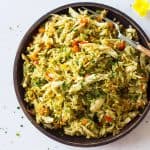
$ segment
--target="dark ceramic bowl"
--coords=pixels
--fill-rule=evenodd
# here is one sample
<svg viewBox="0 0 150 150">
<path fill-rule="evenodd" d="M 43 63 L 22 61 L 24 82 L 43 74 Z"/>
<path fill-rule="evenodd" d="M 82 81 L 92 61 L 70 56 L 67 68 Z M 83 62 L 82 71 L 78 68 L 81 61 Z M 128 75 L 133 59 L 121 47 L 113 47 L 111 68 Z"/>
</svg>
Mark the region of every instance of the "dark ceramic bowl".
<svg viewBox="0 0 150 150">
<path fill-rule="evenodd" d="M 21 84 L 23 77 L 23 61 L 21 58 L 21 53 L 25 51 L 26 47 L 32 38 L 32 35 L 37 32 L 37 28 L 49 18 L 52 13 L 56 13 L 60 14 L 67 13 L 68 11 L 68 7 L 72 7 L 72 8 L 76 9 L 82 6 L 87 7 L 94 10 L 97 9 L 104 9 L 108 10 L 108 17 L 112 19 L 115 18 L 119 21 L 126 27 L 130 25 L 134 27 L 137 31 L 140 39 L 140 43 L 146 47 L 148 47 L 148 38 L 144 31 L 140 28 L 138 24 L 125 14 L 116 9 L 102 4 L 94 3 L 73 3 L 75 4 L 70 4 L 60 7 L 49 12 L 45 15 L 41 17 L 38 21 L 35 22 L 32 26 L 27 32 L 23 38 L 18 49 L 15 60 L 14 65 L 14 69 L 13 74 L 15 91 L 19 102 L 23 110 L 27 117 L 37 129 L 38 129 L 44 134 L 53 139 L 62 143 L 74 146 L 86 147 L 97 146 L 107 144 L 119 139 L 124 136 L 137 126 L 142 120 L 148 112 L 148 111 L 150 107 L 150 103 L 149 101 L 145 109 L 141 115 L 137 117 L 122 129 L 120 133 L 114 136 L 108 136 L 103 138 L 95 139 L 86 139 L 85 137 L 81 137 L 73 136 L 73 137 L 66 135 L 61 135 L 60 131 L 56 130 L 51 130 L 43 128 L 42 126 L 36 123 L 35 119 L 27 110 L 27 105 L 25 101 L 24 100 L 24 90 L 21 85 Z M 148 88 L 148 93 L 150 93 L 150 88 Z M 148 100 L 150 100 L 150 95 L 148 95 Z M 147 86 L 150 87 L 150 84 Z"/>
</svg>

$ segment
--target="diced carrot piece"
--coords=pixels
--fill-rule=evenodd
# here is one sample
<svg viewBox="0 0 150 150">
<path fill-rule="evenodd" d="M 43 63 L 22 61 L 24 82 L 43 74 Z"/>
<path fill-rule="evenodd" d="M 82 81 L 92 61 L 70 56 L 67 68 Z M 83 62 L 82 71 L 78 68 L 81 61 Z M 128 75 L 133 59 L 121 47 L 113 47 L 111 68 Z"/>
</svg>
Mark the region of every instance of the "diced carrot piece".
<svg viewBox="0 0 150 150">
<path fill-rule="evenodd" d="M 104 116 L 105 121 L 110 122 L 112 122 L 113 118 L 112 120 L 112 117 L 105 115 L 107 116 Z"/>
<path fill-rule="evenodd" d="M 125 41 L 120 41 L 122 42 L 117 43 L 116 47 L 120 50 L 121 50 L 121 51 L 125 49 L 126 44 Z"/>
<path fill-rule="evenodd" d="M 88 122 L 88 120 L 86 119 L 82 119 L 82 123 L 81 121 L 82 125 L 86 125 Z"/>
<path fill-rule="evenodd" d="M 74 40 L 72 43 L 72 46 L 76 46 L 77 45 L 78 47 L 79 41 L 78 40 Z"/>
<path fill-rule="evenodd" d="M 39 33 L 44 33 L 45 32 L 45 28 L 43 27 L 41 27 L 38 29 Z"/>
<path fill-rule="evenodd" d="M 37 54 L 33 53 L 35 54 L 31 54 L 30 57 L 30 59 L 33 61 L 37 61 L 38 59 Z"/>
<path fill-rule="evenodd" d="M 72 51 L 75 52 L 79 52 L 80 50 L 79 46 L 75 45 L 74 47 L 73 45 Z"/>
<path fill-rule="evenodd" d="M 87 18 L 82 18 L 80 21 L 81 24 L 85 26 L 86 25 L 90 22 L 89 21 Z"/>
<path fill-rule="evenodd" d="M 38 113 L 43 116 L 44 116 L 48 115 L 49 111 L 48 108 L 44 107 L 40 107 L 38 111 L 40 111 Z"/>
<path fill-rule="evenodd" d="M 79 45 L 79 41 L 78 40 L 74 40 L 72 43 L 72 47 L 73 45 L 72 50 L 74 52 L 79 52 L 80 50 Z"/>
</svg>

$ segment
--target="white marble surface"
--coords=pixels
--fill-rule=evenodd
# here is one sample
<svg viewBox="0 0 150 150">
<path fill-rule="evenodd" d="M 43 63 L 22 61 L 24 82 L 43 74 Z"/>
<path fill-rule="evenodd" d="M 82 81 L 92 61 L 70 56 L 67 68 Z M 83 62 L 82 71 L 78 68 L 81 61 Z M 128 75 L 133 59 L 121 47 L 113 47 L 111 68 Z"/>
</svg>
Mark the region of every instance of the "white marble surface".
<svg viewBox="0 0 150 150">
<path fill-rule="evenodd" d="M 41 16 L 52 9 L 67 3 L 75 2 L 79 2 L 81 0 L 0 0 L 0 54 L 0 116 L 0 150 L 48 150 L 48 148 L 51 150 L 78 150 L 82 148 L 76 148 L 69 146 L 64 145 L 50 139 L 44 135 L 39 131 L 27 120 L 22 111 L 17 109 L 18 103 L 14 92 L 12 76 L 14 58 L 20 41 L 24 34 L 31 25 Z M 150 144 L 150 112 L 139 126 L 135 129 L 129 134 L 123 138 L 113 143 L 104 146 L 92 148 L 85 148 L 88 149 L 99 150 L 97 149 L 106 150 L 149 150 Z M 92 2 L 97 2 L 106 4 L 112 6 L 121 10 L 126 13 L 139 23 L 146 33 L 150 36 L 150 15 L 145 18 L 140 18 L 130 7 L 132 0 L 92 0 Z M 20 137 L 16 136 L 16 132 L 20 132 Z M 23 128 L 19 126 L 23 124 Z M 24 118 L 22 119 L 22 115 Z M 4 132 L 7 131 L 7 133 Z"/>
</svg>

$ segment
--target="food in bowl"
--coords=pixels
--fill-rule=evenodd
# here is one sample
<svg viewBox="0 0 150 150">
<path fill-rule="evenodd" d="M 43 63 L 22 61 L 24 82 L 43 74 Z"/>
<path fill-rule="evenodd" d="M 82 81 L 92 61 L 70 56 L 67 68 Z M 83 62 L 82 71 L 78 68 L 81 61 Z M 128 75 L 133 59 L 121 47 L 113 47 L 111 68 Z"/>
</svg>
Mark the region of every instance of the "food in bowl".
<svg viewBox="0 0 150 150">
<path fill-rule="evenodd" d="M 87 138 L 98 138 L 107 136 L 109 134 L 116 135 L 130 122 L 142 112 L 147 104 L 147 84 L 149 77 L 150 63 L 147 57 L 143 54 L 135 50 L 134 48 L 123 41 L 117 38 L 117 31 L 111 22 L 104 22 L 103 19 L 108 13 L 104 10 L 97 10 L 97 15 L 90 14 L 87 10 L 78 9 L 78 11 L 71 8 L 69 8 L 69 14 L 52 14 L 49 20 L 42 24 L 22 55 L 22 59 L 24 60 L 23 69 L 23 80 L 22 85 L 25 90 L 25 95 L 24 99 L 28 105 L 28 111 L 34 115 L 38 124 L 42 124 L 45 128 L 56 129 L 61 129 L 64 134 L 75 136 L 84 136 Z M 121 31 L 129 38 L 138 41 L 138 36 L 135 29 L 131 27 L 126 28 L 121 25 L 120 26 Z"/>
</svg>

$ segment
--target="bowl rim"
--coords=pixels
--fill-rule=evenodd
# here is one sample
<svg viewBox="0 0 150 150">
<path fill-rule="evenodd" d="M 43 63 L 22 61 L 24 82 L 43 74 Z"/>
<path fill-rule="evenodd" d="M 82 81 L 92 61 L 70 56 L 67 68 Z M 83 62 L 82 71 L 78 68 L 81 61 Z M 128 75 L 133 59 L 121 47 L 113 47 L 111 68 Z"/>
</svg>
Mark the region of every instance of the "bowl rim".
<svg viewBox="0 0 150 150">
<path fill-rule="evenodd" d="M 24 47 L 25 42 L 32 34 L 36 29 L 38 27 L 49 18 L 52 13 L 57 13 L 69 7 L 80 7 L 82 6 L 89 7 L 87 6 L 92 7 L 104 9 L 104 8 L 114 12 L 115 14 L 119 14 L 120 16 L 124 18 L 132 24 L 137 27 L 138 31 L 144 38 L 147 44 L 149 41 L 149 39 L 148 37 L 141 27 L 131 18 L 127 15 L 119 10 L 110 6 L 104 4 L 92 2 L 74 2 L 76 3 L 71 3 L 55 8 L 48 12 L 37 20 L 27 31 L 23 37 L 19 45 L 18 49 L 16 53 L 15 59 L 13 67 L 13 82 L 16 95 L 18 101 L 25 115 L 32 124 L 35 127 L 45 135 L 54 140 L 63 144 L 80 147 L 91 147 L 103 145 L 113 142 L 119 139 L 124 136 L 130 132 L 144 119 L 150 108 L 150 101 L 148 101 L 148 103 L 143 112 L 134 123 L 130 125 L 128 129 L 110 138 L 100 142 L 86 143 L 79 143 L 67 141 L 62 138 L 63 137 L 58 137 L 45 130 L 42 126 L 38 125 L 34 119 L 32 117 L 27 111 L 23 102 L 23 100 L 19 91 L 19 86 L 17 80 L 17 74 L 18 70 L 17 65 L 20 58 L 20 56 Z M 148 48 L 148 44 L 147 45 Z"/>
</svg>

